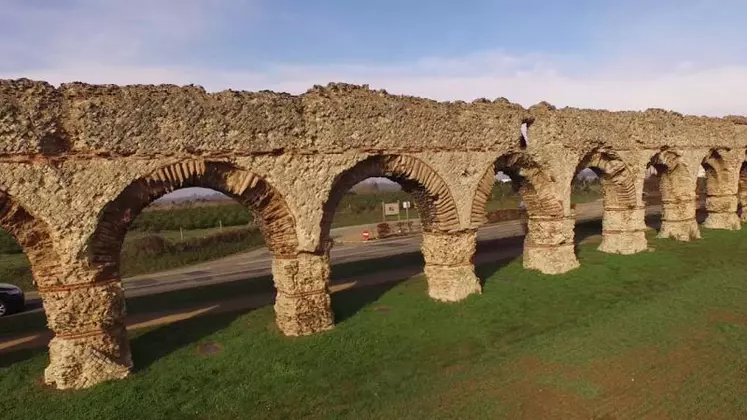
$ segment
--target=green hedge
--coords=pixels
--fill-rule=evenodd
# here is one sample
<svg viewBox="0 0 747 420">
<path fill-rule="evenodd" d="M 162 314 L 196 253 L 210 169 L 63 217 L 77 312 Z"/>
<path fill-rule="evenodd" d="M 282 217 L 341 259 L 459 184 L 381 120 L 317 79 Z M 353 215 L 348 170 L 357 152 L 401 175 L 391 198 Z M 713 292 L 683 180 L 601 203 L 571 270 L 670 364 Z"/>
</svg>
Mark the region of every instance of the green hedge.
<svg viewBox="0 0 747 420">
<path fill-rule="evenodd" d="M 157 232 L 165 230 L 176 230 L 183 229 L 188 230 L 218 227 L 221 222 L 223 226 L 247 225 L 253 219 L 251 213 L 241 205 L 236 203 L 228 204 L 190 207 L 166 210 L 156 210 L 143 212 L 134 220 L 130 230 L 144 232 Z"/>
<path fill-rule="evenodd" d="M 0 228 L 0 254 L 18 254 L 23 252 L 20 246 L 17 242 L 14 237 L 4 230 Z"/>
</svg>

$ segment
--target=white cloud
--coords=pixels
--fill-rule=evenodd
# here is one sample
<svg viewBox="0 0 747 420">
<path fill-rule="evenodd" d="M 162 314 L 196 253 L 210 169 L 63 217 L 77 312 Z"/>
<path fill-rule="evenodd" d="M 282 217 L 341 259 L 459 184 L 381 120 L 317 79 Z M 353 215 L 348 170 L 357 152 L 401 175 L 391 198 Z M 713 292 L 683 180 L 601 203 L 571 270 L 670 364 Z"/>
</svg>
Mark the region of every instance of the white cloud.
<svg viewBox="0 0 747 420">
<path fill-rule="evenodd" d="M 121 65 L 135 65 L 139 67 L 142 63 L 172 53 L 173 49 L 186 46 L 208 32 L 221 13 L 232 7 L 230 0 L 64 0 L 40 4 L 24 0 L 0 0 L 0 52 L 4 59 L 0 67 L 30 68 L 29 62 L 48 70 L 84 69 L 93 63 L 99 63 L 106 66 Z"/>
<path fill-rule="evenodd" d="M 636 45 L 618 42 L 608 56 L 593 61 L 577 56 L 560 56 L 534 52 L 518 55 L 499 50 L 448 57 L 424 57 L 397 64 L 312 66 L 276 64 L 260 72 L 230 70 L 213 66 L 160 65 L 165 57 L 199 39 L 220 23 L 220 15 L 237 5 L 228 1 L 188 0 L 129 0 L 125 2 L 104 2 L 97 0 L 77 0 L 73 7 L 41 10 L 8 0 L 0 0 L 0 8 L 5 7 L 0 26 L 16 25 L 13 39 L 0 37 L 0 56 L 7 58 L 0 66 L 0 78 L 28 77 L 57 84 L 69 81 L 124 84 L 145 83 L 200 84 L 210 91 L 226 89 L 271 90 L 301 93 L 315 84 L 326 84 L 331 81 L 365 84 L 394 93 L 409 94 L 443 100 L 505 97 L 526 106 L 545 100 L 559 106 L 619 109 L 665 108 L 687 113 L 714 115 L 746 114 L 747 104 L 747 63 L 730 60 L 741 41 L 710 37 L 682 36 L 688 43 L 673 49 L 661 41 L 646 43 L 646 39 L 662 39 L 688 29 L 668 29 L 666 34 L 658 33 L 653 22 L 631 36 Z M 256 2 L 248 1 L 243 5 L 249 9 Z"/>
</svg>

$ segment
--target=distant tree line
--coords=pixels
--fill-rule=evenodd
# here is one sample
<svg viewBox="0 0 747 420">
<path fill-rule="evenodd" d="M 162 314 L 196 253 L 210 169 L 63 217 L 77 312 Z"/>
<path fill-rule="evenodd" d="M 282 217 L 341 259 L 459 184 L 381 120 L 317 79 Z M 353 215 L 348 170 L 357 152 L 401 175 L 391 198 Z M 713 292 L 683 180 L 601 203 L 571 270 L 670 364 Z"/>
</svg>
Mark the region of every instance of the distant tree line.
<svg viewBox="0 0 747 420">
<path fill-rule="evenodd" d="M 249 225 L 253 220 L 252 214 L 242 205 L 236 202 L 232 202 L 221 205 L 209 206 L 188 206 L 172 208 L 165 210 L 142 212 L 133 222 L 130 228 L 131 231 L 146 232 L 154 232 L 183 229 L 188 230 L 212 228 L 217 227 L 221 224 L 227 226 Z"/>
</svg>

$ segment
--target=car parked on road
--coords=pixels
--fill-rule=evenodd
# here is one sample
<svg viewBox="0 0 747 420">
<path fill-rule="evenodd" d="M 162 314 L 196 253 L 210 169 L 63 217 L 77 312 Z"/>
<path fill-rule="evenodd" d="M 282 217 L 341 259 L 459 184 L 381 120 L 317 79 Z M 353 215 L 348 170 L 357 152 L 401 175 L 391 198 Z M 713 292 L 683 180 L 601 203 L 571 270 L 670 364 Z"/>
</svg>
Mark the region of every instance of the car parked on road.
<svg viewBox="0 0 747 420">
<path fill-rule="evenodd" d="M 25 295 L 22 289 L 14 285 L 5 283 L 0 283 L 0 317 L 14 313 L 23 311 L 26 308 Z"/>
</svg>

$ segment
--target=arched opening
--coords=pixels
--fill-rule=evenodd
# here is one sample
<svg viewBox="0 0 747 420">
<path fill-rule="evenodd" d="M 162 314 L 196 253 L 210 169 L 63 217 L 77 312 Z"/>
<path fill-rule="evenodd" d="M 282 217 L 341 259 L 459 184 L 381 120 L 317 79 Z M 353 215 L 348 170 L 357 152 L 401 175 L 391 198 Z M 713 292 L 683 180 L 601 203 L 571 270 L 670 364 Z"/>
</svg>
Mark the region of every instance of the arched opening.
<svg viewBox="0 0 747 420">
<path fill-rule="evenodd" d="M 445 237 L 464 242 L 469 249 L 470 238 L 474 240 L 473 232 L 459 232 L 460 225 L 456 205 L 447 184 L 427 163 L 415 157 L 404 155 L 378 155 L 364 159 L 337 176 L 332 183 L 330 194 L 323 206 L 323 217 L 321 223 L 321 243 L 330 246 L 333 241 L 339 243 L 339 239 L 331 237 L 333 221 L 343 202 L 353 187 L 371 178 L 384 178 L 400 186 L 404 199 L 411 200 L 417 221 L 405 230 L 405 236 L 391 235 L 400 230 L 389 228 L 372 232 L 368 238 L 358 237 L 366 241 L 377 240 L 389 250 L 396 249 L 399 258 L 414 254 L 420 246 L 425 262 L 425 269 L 430 295 L 438 300 L 459 300 L 479 286 L 476 281 L 468 248 L 450 260 L 444 260 L 442 242 Z M 401 218 L 402 202 L 391 202 L 389 207 L 381 203 L 382 222 L 377 226 L 389 225 L 385 219 Z M 456 290 L 443 283 L 458 277 L 463 277 L 457 283 L 470 283 L 464 288 Z M 338 257 L 337 251 L 357 246 L 349 243 L 336 246 L 330 257 L 334 263 Z M 360 235 L 367 226 L 355 228 L 353 235 Z M 418 261 L 407 261 L 410 267 Z M 422 234 L 422 244 L 419 238 L 418 233 Z M 372 225 L 367 228 L 377 229 Z"/>
<path fill-rule="evenodd" d="M 601 243 L 598 249 L 603 252 L 622 254 L 633 254 L 647 249 L 645 234 L 645 208 L 637 197 L 635 177 L 629 168 L 614 151 L 603 148 L 596 148 L 585 155 L 577 166 L 571 188 L 572 200 L 575 206 L 576 223 L 598 219 L 602 215 Z M 576 238 L 592 235 L 597 232 L 592 224 L 588 225 L 584 224 L 585 230 L 576 232 Z"/>
<path fill-rule="evenodd" d="M 254 259 L 254 263 L 271 267 L 276 294 L 275 301 L 276 321 L 279 328 L 287 335 L 305 335 L 332 327 L 332 320 L 327 291 L 327 278 L 313 255 L 302 255 L 297 251 L 298 243 L 294 218 L 281 194 L 260 176 L 225 162 L 188 161 L 167 166 L 133 182 L 102 210 L 98 224 L 88 243 L 87 256 L 97 283 L 120 279 L 120 257 L 124 239 L 129 227 L 147 205 L 169 193 L 183 188 L 198 187 L 214 190 L 238 202 L 251 213 L 269 251 L 269 255 Z M 219 274 L 210 277 L 219 282 L 225 280 L 226 275 Z M 223 260 L 229 272 L 236 262 Z M 128 289 L 128 282 L 124 281 L 124 289 Z"/>
<path fill-rule="evenodd" d="M 701 238 L 696 218 L 697 197 L 696 190 L 696 182 L 680 156 L 671 150 L 665 149 L 653 155 L 647 166 L 646 178 L 644 182 L 644 200 L 647 206 L 661 205 L 661 222 L 658 235 L 659 238 L 671 238 L 683 241 L 688 241 Z"/>
<path fill-rule="evenodd" d="M 283 257 L 295 257 L 297 242 L 294 220 L 284 201 L 277 191 L 260 177 L 252 173 L 235 167 L 229 163 L 219 162 L 188 161 L 167 166 L 133 182 L 120 193 L 117 198 L 106 205 L 101 214 L 97 227 L 89 241 L 88 250 L 90 264 L 97 270 L 99 278 L 103 280 L 120 276 L 120 257 L 125 237 L 131 225 L 147 206 L 165 195 L 184 188 L 199 187 L 213 190 L 229 197 L 239 203 L 252 214 L 251 221 L 255 221 L 272 255 Z"/>
<path fill-rule="evenodd" d="M 573 219 L 566 217 L 563 202 L 558 197 L 554 180 L 526 153 L 511 153 L 499 157 L 490 169 L 482 177 L 473 200 L 471 219 L 472 225 L 477 226 L 484 224 L 501 224 L 494 227 L 482 227 L 482 237 L 487 240 L 496 239 L 505 234 L 506 226 L 514 225 L 515 234 L 525 234 L 523 261 L 525 268 L 534 269 L 550 274 L 561 273 L 577 267 L 577 262 L 573 253 Z"/>
<path fill-rule="evenodd" d="M 245 205 L 215 190 L 201 187 L 185 187 L 168 193 L 150 203 L 130 223 L 121 247 L 119 266 L 119 274 L 123 279 L 127 279 L 126 286 L 146 284 L 156 287 L 167 277 L 165 271 L 197 265 L 191 268 L 198 273 L 206 270 L 204 263 L 251 251 L 250 258 L 260 255 L 269 256 L 263 235 L 253 214 Z M 193 281 L 198 284 L 201 278 L 208 278 L 228 269 L 227 264 L 215 264 L 215 270 L 206 272 L 204 276 L 194 276 Z"/>
<path fill-rule="evenodd" d="M 55 265 L 59 260 L 53 246 L 48 226 L 28 212 L 14 200 L 5 191 L 0 191 L 0 270 L 0 283 L 8 284 L 18 287 L 26 293 L 34 291 L 42 291 L 48 286 L 53 286 Z M 0 300 L 4 300 L 0 305 L 0 316 L 6 316 L 25 310 L 25 298 L 21 296 L 9 296 Z"/>
<path fill-rule="evenodd" d="M 742 228 L 738 213 L 739 174 L 735 173 L 735 168 L 731 168 L 728 158 L 730 151 L 723 149 L 712 149 L 701 163 L 701 170 L 698 175 L 696 190 L 698 201 L 697 205 L 699 220 L 705 219 L 702 227 L 715 229 L 738 230 Z"/>
<path fill-rule="evenodd" d="M 321 227 L 323 241 L 328 241 L 333 219 L 342 200 L 351 190 L 355 186 L 371 178 L 385 178 L 399 185 L 403 191 L 412 198 L 422 226 L 423 231 L 446 231 L 459 228 L 459 223 L 456 207 L 446 184 L 433 170 L 420 160 L 413 157 L 401 155 L 382 155 L 365 159 L 341 174 L 334 181 L 330 195 L 324 205 L 324 213 Z"/>
<path fill-rule="evenodd" d="M 522 153 L 502 155 L 485 174 L 481 180 L 474 199 L 471 218 L 474 225 L 482 224 L 486 220 L 486 215 L 492 208 L 505 209 L 523 209 L 529 217 L 563 217 L 563 204 L 555 197 L 551 179 L 533 159 L 527 155 Z M 521 203 L 517 206 L 513 206 L 517 202 Z"/>
</svg>

